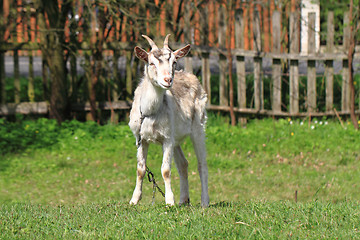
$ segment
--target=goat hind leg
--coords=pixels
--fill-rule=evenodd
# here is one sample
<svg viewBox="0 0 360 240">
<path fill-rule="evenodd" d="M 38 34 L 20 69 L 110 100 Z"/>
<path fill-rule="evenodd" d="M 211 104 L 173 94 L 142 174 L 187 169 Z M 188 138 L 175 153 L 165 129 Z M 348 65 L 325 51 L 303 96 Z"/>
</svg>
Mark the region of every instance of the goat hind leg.
<svg viewBox="0 0 360 240">
<path fill-rule="evenodd" d="M 137 153 L 137 175 L 136 184 L 130 203 L 136 205 L 139 201 L 141 199 L 142 193 L 142 189 L 143 179 L 146 173 L 146 161 L 148 149 L 148 143 L 144 142 L 142 142 L 138 148 Z"/>
<path fill-rule="evenodd" d="M 208 184 L 208 170 L 206 158 L 205 134 L 204 130 L 201 125 L 197 127 L 193 128 L 192 135 L 191 133 L 191 138 L 197 158 L 198 162 L 198 169 L 200 177 L 201 183 L 201 203 L 202 207 L 208 207 L 209 205 Z"/>
<path fill-rule="evenodd" d="M 180 198 L 179 205 L 185 205 L 190 203 L 189 195 L 188 174 L 188 163 L 180 146 L 178 146 L 174 148 L 174 158 L 177 168 L 180 178 Z"/>
</svg>

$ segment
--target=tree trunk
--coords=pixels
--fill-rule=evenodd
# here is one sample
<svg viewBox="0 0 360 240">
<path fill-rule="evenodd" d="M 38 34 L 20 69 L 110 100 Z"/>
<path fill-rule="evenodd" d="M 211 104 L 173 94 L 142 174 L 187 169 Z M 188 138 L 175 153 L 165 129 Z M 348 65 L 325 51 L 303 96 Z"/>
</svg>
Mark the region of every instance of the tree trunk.
<svg viewBox="0 0 360 240">
<path fill-rule="evenodd" d="M 67 15 L 72 6 L 70 1 L 61 4 L 57 1 L 38 0 L 35 3 L 39 13 L 38 16 L 38 23 L 41 34 L 40 39 L 40 46 L 42 53 L 49 68 L 51 81 L 50 102 L 50 118 L 56 119 L 59 124 L 69 117 L 69 112 L 67 94 L 66 72 L 64 51 L 67 47 L 65 42 L 64 31 Z M 45 15 L 47 15 L 47 19 L 45 21 Z"/>
<path fill-rule="evenodd" d="M 67 90 L 66 81 L 65 65 L 63 53 L 63 50 L 61 46 L 56 46 L 51 52 L 51 56 L 47 56 L 48 60 L 47 61 L 49 65 L 51 80 L 52 80 L 51 85 L 50 109 L 50 118 L 56 119 L 60 123 L 64 121 L 68 116 Z"/>
</svg>

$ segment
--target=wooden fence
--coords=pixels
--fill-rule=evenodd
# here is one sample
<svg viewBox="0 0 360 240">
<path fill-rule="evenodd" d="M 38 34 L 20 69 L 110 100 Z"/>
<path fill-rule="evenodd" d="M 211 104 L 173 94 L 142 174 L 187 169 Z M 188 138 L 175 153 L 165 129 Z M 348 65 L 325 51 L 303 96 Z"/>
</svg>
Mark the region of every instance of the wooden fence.
<svg viewBox="0 0 360 240">
<path fill-rule="evenodd" d="M 244 30 L 245 26 L 244 13 L 242 9 L 237 9 L 234 13 L 235 47 L 231 51 L 235 64 L 236 74 L 236 101 L 234 111 L 240 115 L 291 116 L 329 116 L 338 114 L 349 115 L 350 103 L 349 72 L 347 54 L 350 40 L 348 14 L 344 14 L 344 32 L 342 45 L 338 46 L 334 45 L 334 13 L 329 12 L 327 23 L 327 42 L 320 52 L 315 52 L 315 35 L 314 31 L 315 17 L 313 13 L 309 14 L 308 54 L 300 54 L 299 47 L 300 37 L 299 32 L 300 21 L 298 12 L 291 13 L 289 19 L 289 53 L 284 53 L 281 49 L 282 27 L 281 12 L 274 10 L 271 17 L 272 29 L 272 52 L 262 52 L 263 45 L 259 11 L 255 9 L 252 19 L 254 50 L 244 50 Z M 201 45 L 192 45 L 192 55 L 201 58 L 201 69 L 199 75 L 210 100 L 212 94 L 218 94 L 218 104 L 209 102 L 208 110 L 229 111 L 229 93 L 227 55 L 225 42 L 226 30 L 226 11 L 224 6 L 220 5 L 216 15 L 218 44 L 216 47 L 207 45 L 207 36 L 200 36 Z M 14 72 L 14 103 L 6 102 L 6 88 L 5 81 L 1 80 L 1 97 L 0 116 L 12 115 L 16 113 L 23 114 L 47 114 L 50 109 L 46 100 L 38 102 L 20 102 L 20 91 L 19 72 Z M 128 110 L 131 105 L 131 97 L 127 96 L 119 100 L 119 93 L 112 89 L 106 100 L 99 100 L 97 107 L 102 110 Z M 0 47 L 0 51 L 13 51 L 14 65 L 18 64 L 18 50 L 31 52 L 39 49 L 37 43 L 3 43 Z M 342 61 L 341 82 L 341 98 L 341 102 L 334 102 L 334 61 Z M 110 53 L 121 51 L 126 56 L 126 52 L 131 52 L 135 43 L 113 43 L 105 43 L 105 47 Z M 317 82 L 316 65 L 321 62 L 325 62 L 325 72 L 323 77 L 325 85 L 325 93 L 317 93 Z M 306 91 L 301 101 L 299 88 L 300 82 L 299 66 L 300 62 L 307 62 Z M 78 99 L 71 102 L 71 111 L 90 111 L 89 103 Z M 208 25 L 208 16 L 205 9 L 200 15 L 199 24 L 202 33 L 209 32 Z M 214 82 L 210 64 L 211 58 L 219 59 L 218 64 L 219 73 L 218 82 Z M 272 59 L 271 73 L 264 73 L 262 63 L 264 59 Z M 193 71 L 192 56 L 185 58 L 185 71 Z M 317 99 L 318 94 L 325 96 L 325 106 L 324 110 L 319 109 Z M 245 73 L 246 59 L 251 59 L 253 63 L 253 73 Z M 131 71 L 132 58 L 126 57 L 126 72 Z M 253 75 L 252 90 L 246 89 L 249 87 L 247 75 Z M 190 23 L 185 22 L 185 33 L 190 32 Z M 270 84 L 264 84 L 265 76 L 271 76 Z M 29 79 L 28 88 L 34 88 L 32 78 Z M 174 48 L 184 45 L 179 43 L 169 43 Z M 114 54 L 113 60 L 116 64 L 120 56 Z M 134 79 L 127 79 L 126 85 L 130 84 L 130 88 Z M 0 66 L 4 66 L 4 57 L 0 61 Z M 334 105 L 341 106 L 337 113 Z M 359 54 L 355 53 L 355 59 L 360 59 Z M 4 69 L 0 68 L 1 74 L 4 77 Z M 271 102 L 268 108 L 264 102 Z M 33 56 L 29 53 L 29 62 Z M 118 71 L 115 66 L 111 71 Z M 107 85 L 108 89 L 114 85 Z M 284 99 L 284 94 L 289 97 Z M 213 91 L 214 87 L 219 91 Z M 30 95 L 28 99 L 34 99 Z M 359 115 L 359 109 L 355 112 Z"/>
</svg>

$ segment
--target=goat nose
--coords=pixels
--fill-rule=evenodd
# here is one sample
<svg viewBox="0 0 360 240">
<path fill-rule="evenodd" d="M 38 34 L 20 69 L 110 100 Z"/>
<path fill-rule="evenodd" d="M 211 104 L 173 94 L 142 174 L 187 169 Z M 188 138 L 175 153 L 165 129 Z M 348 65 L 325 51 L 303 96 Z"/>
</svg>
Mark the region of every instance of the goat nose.
<svg viewBox="0 0 360 240">
<path fill-rule="evenodd" d="M 166 83 L 170 85 L 172 81 L 172 78 L 170 77 L 165 77 L 164 80 Z"/>
</svg>

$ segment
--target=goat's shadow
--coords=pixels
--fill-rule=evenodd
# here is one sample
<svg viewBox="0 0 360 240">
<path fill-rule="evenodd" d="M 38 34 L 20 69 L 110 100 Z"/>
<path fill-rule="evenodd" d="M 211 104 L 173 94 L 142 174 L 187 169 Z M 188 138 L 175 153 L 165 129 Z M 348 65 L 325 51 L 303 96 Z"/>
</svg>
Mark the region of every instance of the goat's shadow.
<svg viewBox="0 0 360 240">
<path fill-rule="evenodd" d="M 233 205 L 233 203 L 231 202 L 222 201 L 212 204 L 209 205 L 209 208 L 220 208 L 218 207 L 223 208 L 232 207 Z"/>
</svg>

